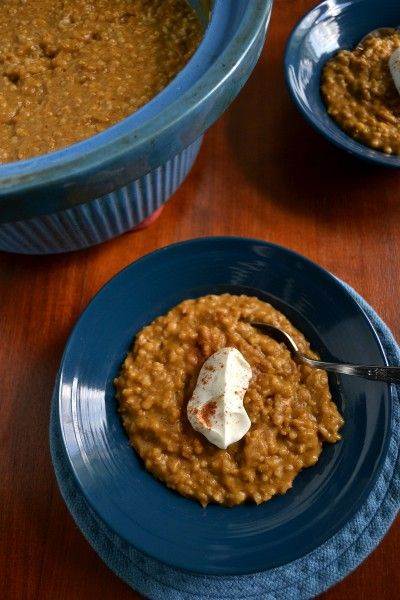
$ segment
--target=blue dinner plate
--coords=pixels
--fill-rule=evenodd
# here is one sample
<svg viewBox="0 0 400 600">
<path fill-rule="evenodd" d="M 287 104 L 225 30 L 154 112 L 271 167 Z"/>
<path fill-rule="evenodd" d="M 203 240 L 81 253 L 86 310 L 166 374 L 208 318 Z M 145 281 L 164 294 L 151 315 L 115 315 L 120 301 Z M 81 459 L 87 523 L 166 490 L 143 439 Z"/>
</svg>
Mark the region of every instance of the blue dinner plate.
<svg viewBox="0 0 400 600">
<path fill-rule="evenodd" d="M 330 382 L 333 396 L 345 418 L 342 441 L 334 445 L 325 445 L 318 464 L 299 473 L 290 491 L 259 506 L 248 504 L 232 508 L 210 505 L 206 508 L 173 492 L 147 472 L 134 450 L 130 447 L 118 415 L 113 382 L 136 333 L 145 325 L 183 300 L 211 293 L 246 293 L 268 301 L 289 317 L 324 358 L 338 357 L 342 361 L 387 364 L 384 352 L 373 327 L 363 310 L 335 277 L 305 258 L 287 249 L 261 241 L 242 238 L 218 237 L 191 240 L 164 248 L 140 259 L 115 276 L 95 297 L 81 316 L 66 346 L 55 391 L 63 444 L 76 481 L 93 510 L 116 533 L 138 549 L 170 565 L 200 573 L 217 574 L 239 574 L 252 573 L 285 564 L 310 552 L 333 535 L 351 518 L 367 497 L 387 453 L 391 419 L 391 394 L 388 385 L 344 376 Z"/>
</svg>

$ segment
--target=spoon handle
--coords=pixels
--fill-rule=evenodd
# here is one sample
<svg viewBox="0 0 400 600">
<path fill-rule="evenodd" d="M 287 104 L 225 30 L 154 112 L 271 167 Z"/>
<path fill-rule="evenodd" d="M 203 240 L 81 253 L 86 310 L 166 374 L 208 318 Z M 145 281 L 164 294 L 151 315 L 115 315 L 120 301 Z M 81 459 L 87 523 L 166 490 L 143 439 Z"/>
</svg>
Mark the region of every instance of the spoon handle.
<svg viewBox="0 0 400 600">
<path fill-rule="evenodd" d="M 366 379 L 396 384 L 400 384 L 400 367 L 368 366 L 345 364 L 338 364 L 325 362 L 316 360 L 312 360 L 302 356 L 305 360 L 303 361 L 311 366 L 338 373 L 358 376 Z"/>
</svg>

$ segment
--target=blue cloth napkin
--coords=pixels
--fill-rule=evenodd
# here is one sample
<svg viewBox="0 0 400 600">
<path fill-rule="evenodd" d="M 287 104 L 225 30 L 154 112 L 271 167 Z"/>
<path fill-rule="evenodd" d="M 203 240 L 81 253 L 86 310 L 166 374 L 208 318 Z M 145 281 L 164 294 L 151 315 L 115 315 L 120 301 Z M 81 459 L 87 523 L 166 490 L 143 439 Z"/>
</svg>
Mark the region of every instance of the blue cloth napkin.
<svg viewBox="0 0 400 600">
<path fill-rule="evenodd" d="M 354 517 L 334 536 L 316 550 L 292 563 L 257 574 L 246 576 L 206 576 L 181 571 L 163 564 L 139 552 L 115 535 L 93 512 L 76 486 L 60 440 L 57 405 L 53 400 L 50 428 L 50 443 L 53 462 L 58 482 L 63 498 L 77 525 L 93 548 L 110 569 L 134 589 L 152 600 L 213 599 L 217 600 L 262 598 L 270 600 L 305 599 L 312 598 L 342 579 L 357 567 L 379 543 L 395 518 L 400 506 L 400 386 L 394 389 L 393 426 L 388 454 L 375 486 L 365 503 Z M 390 331 L 369 305 L 351 288 L 346 287 L 364 309 L 377 331 L 390 363 L 394 365 L 400 365 L 400 350 Z"/>
</svg>

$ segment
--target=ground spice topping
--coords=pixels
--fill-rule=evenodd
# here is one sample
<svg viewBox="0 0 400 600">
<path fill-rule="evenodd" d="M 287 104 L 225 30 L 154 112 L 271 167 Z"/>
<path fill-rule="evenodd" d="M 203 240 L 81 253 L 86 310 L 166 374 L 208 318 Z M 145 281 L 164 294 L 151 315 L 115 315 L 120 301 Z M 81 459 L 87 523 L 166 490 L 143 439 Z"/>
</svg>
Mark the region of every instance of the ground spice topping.
<svg viewBox="0 0 400 600">
<path fill-rule="evenodd" d="M 205 405 L 198 411 L 197 412 L 198 415 L 207 427 L 211 427 L 211 420 L 215 414 L 217 407 L 217 403 L 214 401 L 210 401 Z"/>
</svg>

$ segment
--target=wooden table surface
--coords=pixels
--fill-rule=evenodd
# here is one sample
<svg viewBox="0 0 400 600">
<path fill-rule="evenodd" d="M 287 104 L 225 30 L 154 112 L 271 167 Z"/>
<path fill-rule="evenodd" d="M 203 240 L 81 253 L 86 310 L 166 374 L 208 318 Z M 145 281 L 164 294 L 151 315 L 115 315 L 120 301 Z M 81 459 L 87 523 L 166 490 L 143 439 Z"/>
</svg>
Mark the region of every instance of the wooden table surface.
<svg viewBox="0 0 400 600">
<path fill-rule="evenodd" d="M 247 86 L 222 119 L 208 133 L 193 172 L 152 227 L 140 232 L 127 234 L 102 246 L 66 255 L 39 257 L 0 254 L 0 491 L 0 593 L 3 600 L 130 599 L 139 597 L 106 568 L 78 531 L 62 501 L 53 475 L 48 446 L 49 409 L 54 380 L 63 347 L 76 319 L 100 287 L 123 267 L 150 251 L 176 241 L 198 236 L 226 234 L 256 237 L 285 245 L 306 255 L 354 286 L 377 310 L 399 338 L 400 324 L 398 296 L 400 284 L 400 173 L 361 164 L 332 147 L 305 123 L 290 101 L 284 83 L 282 63 L 285 40 L 296 21 L 314 2 L 308 0 L 276 0 L 266 48 Z M 327 600 L 366 599 L 395 600 L 400 588 L 398 557 L 400 534 L 397 521 L 378 548 L 352 575 L 322 596 Z"/>
</svg>

